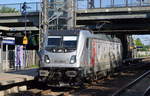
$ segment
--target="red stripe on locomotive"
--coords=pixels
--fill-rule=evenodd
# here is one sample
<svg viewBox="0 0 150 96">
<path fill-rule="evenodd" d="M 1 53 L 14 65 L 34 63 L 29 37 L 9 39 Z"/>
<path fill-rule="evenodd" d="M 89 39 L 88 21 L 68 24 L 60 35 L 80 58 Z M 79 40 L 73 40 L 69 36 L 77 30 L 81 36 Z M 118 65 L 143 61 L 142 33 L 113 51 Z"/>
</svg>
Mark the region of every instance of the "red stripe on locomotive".
<svg viewBox="0 0 150 96">
<path fill-rule="evenodd" d="M 91 66 L 95 66 L 95 62 L 96 50 L 96 44 L 95 40 L 93 40 L 92 45 L 92 49 L 91 62 Z"/>
</svg>

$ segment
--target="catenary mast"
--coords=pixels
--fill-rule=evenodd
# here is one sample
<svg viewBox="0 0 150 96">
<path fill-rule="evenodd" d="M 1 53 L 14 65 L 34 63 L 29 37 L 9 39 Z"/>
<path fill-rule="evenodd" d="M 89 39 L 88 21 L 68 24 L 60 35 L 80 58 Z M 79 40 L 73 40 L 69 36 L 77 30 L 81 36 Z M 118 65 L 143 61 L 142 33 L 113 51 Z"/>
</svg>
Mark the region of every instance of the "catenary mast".
<svg viewBox="0 0 150 96">
<path fill-rule="evenodd" d="M 41 15 L 42 19 L 41 18 L 43 26 L 43 31 L 45 34 L 48 29 L 52 29 L 53 31 L 53 29 L 57 30 L 62 29 L 60 30 L 65 29 L 69 29 L 73 28 L 75 24 L 74 25 L 75 19 L 74 21 L 75 15 L 75 0 L 42 0 L 43 4 L 42 2 L 42 17 Z"/>
<path fill-rule="evenodd" d="M 40 46 L 46 45 L 44 44 L 42 44 L 44 39 L 47 35 L 48 34 L 48 30 L 61 30 L 70 29 L 74 28 L 75 24 L 75 0 L 42 0 L 41 8 L 42 10 L 40 13 L 40 26 L 39 24 L 40 28 Z"/>
</svg>

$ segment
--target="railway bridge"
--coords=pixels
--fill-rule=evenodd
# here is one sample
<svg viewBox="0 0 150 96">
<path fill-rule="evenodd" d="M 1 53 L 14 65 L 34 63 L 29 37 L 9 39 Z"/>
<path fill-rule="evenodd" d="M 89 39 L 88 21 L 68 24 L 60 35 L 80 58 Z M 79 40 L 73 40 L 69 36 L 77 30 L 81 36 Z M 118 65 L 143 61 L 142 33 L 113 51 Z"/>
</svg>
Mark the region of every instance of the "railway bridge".
<svg viewBox="0 0 150 96">
<path fill-rule="evenodd" d="M 0 4 L 0 26 L 1 38 L 6 37 L 14 37 L 16 38 L 15 42 L 17 45 L 21 45 L 23 41 L 23 38 L 27 32 L 27 34 L 28 40 L 31 36 L 36 39 L 34 39 L 36 43 L 33 47 L 32 45 L 34 44 L 27 45 L 27 49 L 31 49 L 30 50 L 34 49 L 38 49 L 38 41 L 37 37 L 39 33 L 39 17 L 40 7 L 40 3 L 38 2 L 30 2 L 32 3 L 27 3 L 27 5 L 29 8 L 26 13 L 27 14 L 23 13 L 23 8 L 22 10 L 23 3 L 7 4 Z M 15 47 L 10 45 L 8 49 L 10 49 L 14 50 Z M 5 46 L 4 44 L 4 48 L 5 50 Z M 30 40 L 31 42 L 31 39 Z"/>
<path fill-rule="evenodd" d="M 25 20 L 26 22 L 26 30 L 29 31 L 38 31 L 39 21 L 40 4 L 40 3 L 41 2 L 30 2 L 32 3 L 27 3 L 27 5 L 29 8 L 28 10 L 27 8 L 26 16 L 26 20 L 25 18 L 25 14 L 23 12 L 23 8 L 22 10 L 23 3 L 7 4 L 0 4 L 0 24 L 1 28 L 0 29 L 1 31 L 5 31 L 4 33 L 6 34 L 10 32 L 20 32 L 25 30 Z"/>
<path fill-rule="evenodd" d="M 76 4 L 77 6 L 76 10 L 74 11 L 75 15 L 74 17 L 75 19 L 73 23 L 74 23 L 74 27 L 81 28 L 87 28 L 93 30 L 96 34 L 99 33 L 104 33 L 113 35 L 117 35 L 122 41 L 125 50 L 124 51 L 124 55 L 126 58 L 127 54 L 125 54 L 129 51 L 128 48 L 128 44 L 127 35 L 136 34 L 149 34 L 150 28 L 150 3 L 147 2 L 142 0 L 121 0 L 120 2 L 120 6 L 117 2 L 115 4 L 116 0 L 108 0 L 108 3 L 106 7 L 105 2 L 106 0 L 77 0 Z M 5 5 L 6 6 L 14 8 L 18 9 L 17 10 L 17 12 L 10 13 L 1 13 L 0 16 L 0 26 L 3 26 L 8 27 L 7 30 L 0 29 L 2 32 L 6 34 L 12 32 L 10 33 L 22 32 L 25 30 L 25 26 L 24 21 L 25 23 L 25 17 L 23 13 L 22 15 L 22 10 L 21 6 L 23 5 L 22 3 L 19 3 L 15 4 L 9 4 Z M 35 34 L 38 34 L 39 28 L 39 14 L 41 11 L 40 7 L 40 3 L 34 2 L 32 3 L 27 3 L 30 8 L 27 13 L 27 18 L 26 22 L 27 22 L 26 30 L 29 32 L 38 32 Z M 1 5 L 0 6 L 4 7 L 4 5 L 5 4 Z M 83 6 L 82 3 L 86 5 Z"/>
<path fill-rule="evenodd" d="M 79 27 L 85 27 L 89 28 L 93 30 L 95 30 L 96 34 L 98 32 L 102 33 L 121 34 L 148 34 L 150 30 L 150 7 L 140 6 L 142 7 L 134 7 L 110 8 L 88 9 L 82 10 L 78 10 L 76 13 L 76 26 Z M 102 25 L 104 26 L 101 26 Z"/>
<path fill-rule="evenodd" d="M 83 1 L 78 1 L 77 7 L 78 9 L 76 12 L 76 27 L 83 28 L 83 27 L 86 28 L 93 30 L 95 34 L 99 33 L 103 33 L 108 34 L 115 35 L 120 38 L 123 44 L 124 51 L 123 53 L 124 58 L 127 58 L 129 55 L 129 51 L 131 51 L 128 46 L 130 41 L 128 38 L 129 35 L 148 34 L 150 33 L 150 2 L 146 1 L 148 0 L 81 0 Z"/>
</svg>

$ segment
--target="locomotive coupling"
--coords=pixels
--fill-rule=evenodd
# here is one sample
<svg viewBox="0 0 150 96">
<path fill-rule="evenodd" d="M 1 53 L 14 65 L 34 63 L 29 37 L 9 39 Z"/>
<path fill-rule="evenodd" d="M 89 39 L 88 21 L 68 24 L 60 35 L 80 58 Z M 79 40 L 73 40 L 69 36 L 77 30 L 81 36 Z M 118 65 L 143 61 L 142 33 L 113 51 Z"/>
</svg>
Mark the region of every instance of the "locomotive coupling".
<svg viewBox="0 0 150 96">
<path fill-rule="evenodd" d="M 47 77 L 49 75 L 49 71 L 47 70 L 40 70 L 39 72 L 39 76 L 42 76 Z"/>
<path fill-rule="evenodd" d="M 67 77 L 76 77 L 77 75 L 77 71 L 66 71 L 65 73 Z"/>
</svg>

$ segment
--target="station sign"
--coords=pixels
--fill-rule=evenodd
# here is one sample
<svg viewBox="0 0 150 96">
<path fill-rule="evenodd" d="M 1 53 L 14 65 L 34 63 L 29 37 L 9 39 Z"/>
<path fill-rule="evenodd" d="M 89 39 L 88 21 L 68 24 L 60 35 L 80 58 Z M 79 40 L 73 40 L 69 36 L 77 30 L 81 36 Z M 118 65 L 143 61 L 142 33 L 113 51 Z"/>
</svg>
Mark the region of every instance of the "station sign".
<svg viewBox="0 0 150 96">
<path fill-rule="evenodd" d="M 15 45 L 15 37 L 5 37 L 4 39 L 3 37 L 2 43 L 8 45 Z"/>
<path fill-rule="evenodd" d="M 135 48 L 143 48 L 143 46 L 138 46 Z"/>
</svg>

